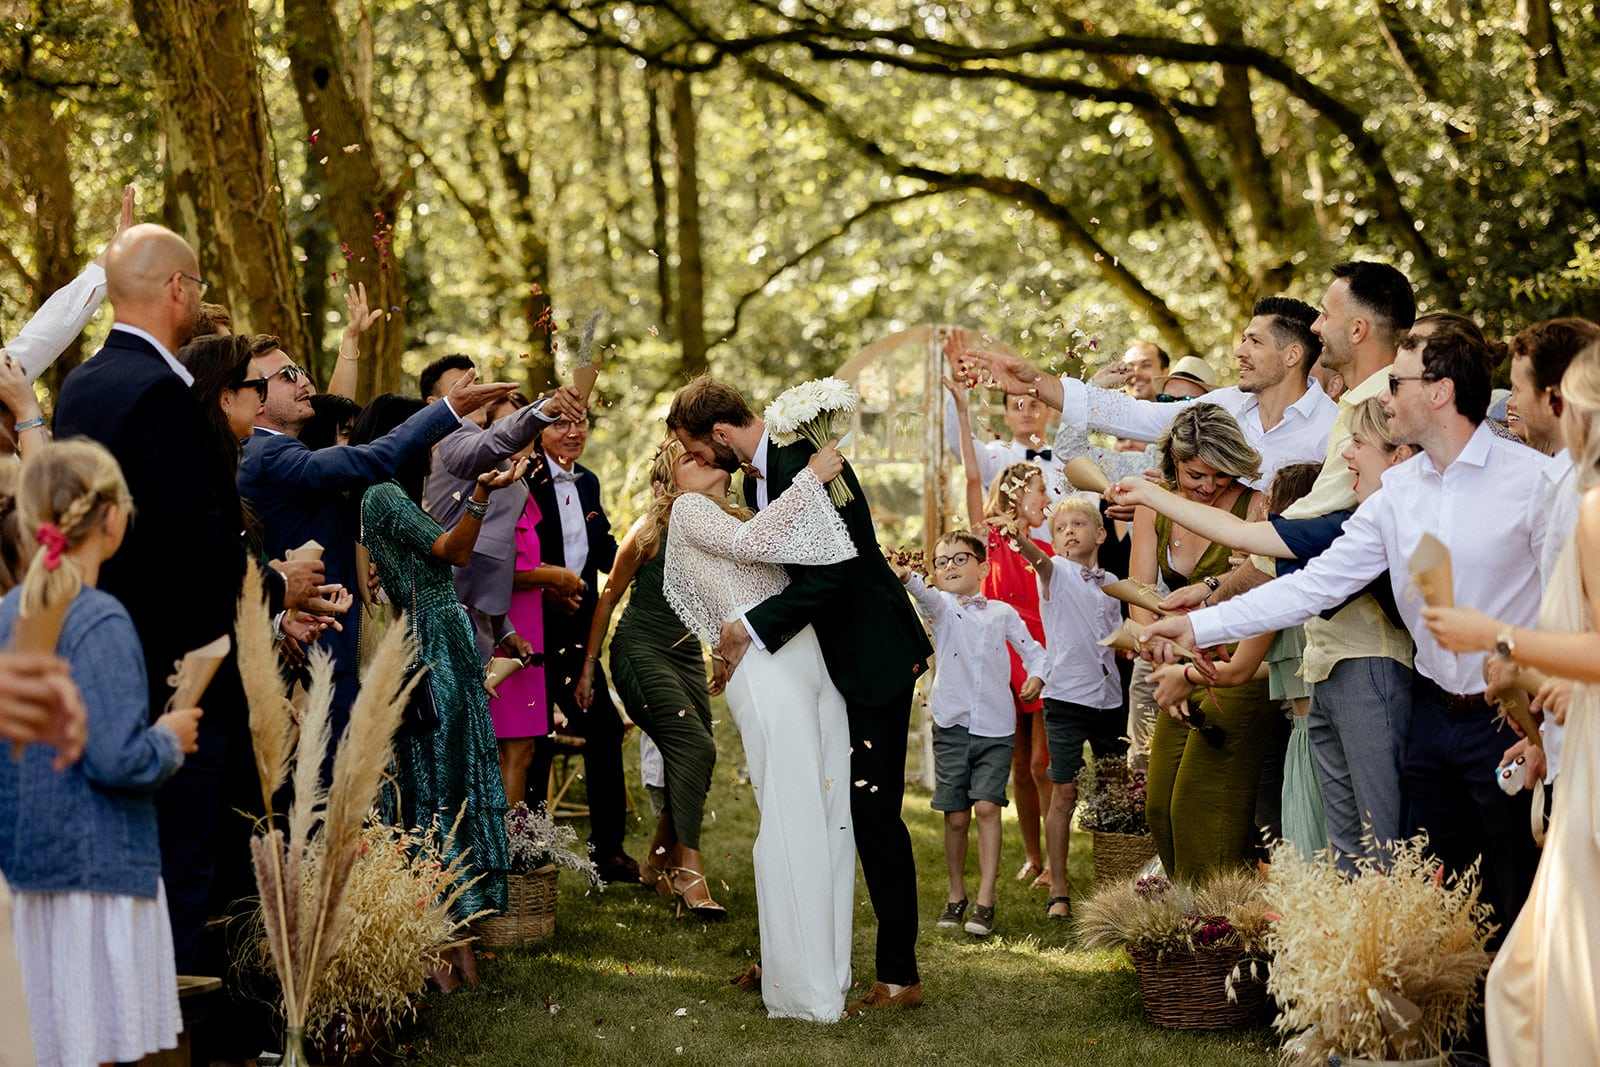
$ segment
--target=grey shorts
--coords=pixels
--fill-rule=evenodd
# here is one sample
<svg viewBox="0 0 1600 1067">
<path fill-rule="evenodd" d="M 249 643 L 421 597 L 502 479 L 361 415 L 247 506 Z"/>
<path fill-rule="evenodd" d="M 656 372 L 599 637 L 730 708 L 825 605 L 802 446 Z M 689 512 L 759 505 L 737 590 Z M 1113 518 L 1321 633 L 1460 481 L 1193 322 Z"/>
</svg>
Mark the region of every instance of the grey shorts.
<svg viewBox="0 0 1600 1067">
<path fill-rule="evenodd" d="M 935 724 L 933 728 L 933 746 L 936 783 L 931 803 L 933 810 L 949 812 L 969 810 L 977 801 L 988 801 L 1002 807 L 1007 805 L 1006 789 L 1010 775 L 1015 736 L 995 737 L 975 737 L 963 726 L 941 727 Z"/>
<path fill-rule="evenodd" d="M 1045 697 L 1042 710 L 1050 759 L 1048 774 L 1050 782 L 1059 784 L 1073 781 L 1084 764 L 1083 745 L 1087 739 L 1097 759 L 1109 754 L 1121 755 L 1128 750 L 1128 741 L 1123 735 L 1125 724 L 1120 708 L 1098 709 Z"/>
</svg>

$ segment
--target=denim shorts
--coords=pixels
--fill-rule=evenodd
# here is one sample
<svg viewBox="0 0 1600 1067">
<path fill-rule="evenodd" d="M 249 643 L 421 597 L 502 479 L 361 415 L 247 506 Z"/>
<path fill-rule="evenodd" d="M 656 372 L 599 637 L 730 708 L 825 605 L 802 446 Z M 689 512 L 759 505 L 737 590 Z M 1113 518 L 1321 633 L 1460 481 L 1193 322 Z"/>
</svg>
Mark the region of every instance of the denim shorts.
<svg viewBox="0 0 1600 1067">
<path fill-rule="evenodd" d="M 1110 754 L 1122 754 L 1128 750 L 1128 740 L 1123 736 L 1126 724 L 1120 708 L 1098 709 L 1045 697 L 1043 710 L 1050 761 L 1048 771 L 1049 780 L 1053 783 L 1071 783 L 1084 765 L 1083 744 L 1088 740 L 1097 758 Z"/>
<path fill-rule="evenodd" d="M 1007 805 L 1006 787 L 1009 780 L 1014 746 L 1014 736 L 996 737 L 972 736 L 964 726 L 941 727 L 935 724 L 933 728 L 933 746 L 936 782 L 931 803 L 933 810 L 949 812 L 969 810 L 977 801 L 988 801 L 1002 807 Z"/>
</svg>

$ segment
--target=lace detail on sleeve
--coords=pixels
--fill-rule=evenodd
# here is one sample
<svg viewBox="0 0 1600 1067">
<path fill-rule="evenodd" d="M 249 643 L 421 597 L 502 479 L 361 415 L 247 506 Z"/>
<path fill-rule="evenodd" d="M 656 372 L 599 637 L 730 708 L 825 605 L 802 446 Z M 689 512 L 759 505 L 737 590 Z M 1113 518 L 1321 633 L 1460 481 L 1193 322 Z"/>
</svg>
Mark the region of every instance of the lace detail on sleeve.
<svg viewBox="0 0 1600 1067">
<path fill-rule="evenodd" d="M 1054 455 L 1063 461 L 1079 456 L 1085 456 L 1097 464 L 1113 483 L 1125 477 L 1141 476 L 1146 470 L 1159 469 L 1159 458 L 1153 445 L 1140 452 L 1124 452 L 1100 447 L 1092 443 L 1086 426 L 1070 423 L 1063 415 L 1054 444 Z"/>
<path fill-rule="evenodd" d="M 703 641 L 716 647 L 722 623 L 744 609 L 784 590 L 789 579 L 780 564 L 826 565 L 854 557 L 856 552 L 845 525 L 812 472 L 802 471 L 788 490 L 748 522 L 742 522 L 702 495 L 686 493 L 673 504 L 665 565 L 664 595 L 682 622 Z"/>
</svg>

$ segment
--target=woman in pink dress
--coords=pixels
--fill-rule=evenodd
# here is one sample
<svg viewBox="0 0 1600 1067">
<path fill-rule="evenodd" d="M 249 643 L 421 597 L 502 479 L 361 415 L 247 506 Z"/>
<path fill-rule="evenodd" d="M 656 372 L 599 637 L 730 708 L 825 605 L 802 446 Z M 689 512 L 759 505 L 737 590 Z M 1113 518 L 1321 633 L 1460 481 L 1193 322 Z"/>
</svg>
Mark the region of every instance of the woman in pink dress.
<svg viewBox="0 0 1600 1067">
<path fill-rule="evenodd" d="M 536 526 L 541 514 L 531 494 L 517 523 L 515 542 L 515 572 L 508 619 L 515 632 L 526 640 L 534 651 L 527 664 L 499 683 L 490 702 L 490 711 L 498 744 L 500 768 L 508 800 L 514 804 L 526 795 L 527 777 L 537 739 L 548 735 L 552 729 L 550 708 L 546 698 L 544 656 L 543 599 L 547 588 L 555 595 L 575 587 L 581 590 L 582 579 L 567 568 L 542 564 Z"/>
</svg>

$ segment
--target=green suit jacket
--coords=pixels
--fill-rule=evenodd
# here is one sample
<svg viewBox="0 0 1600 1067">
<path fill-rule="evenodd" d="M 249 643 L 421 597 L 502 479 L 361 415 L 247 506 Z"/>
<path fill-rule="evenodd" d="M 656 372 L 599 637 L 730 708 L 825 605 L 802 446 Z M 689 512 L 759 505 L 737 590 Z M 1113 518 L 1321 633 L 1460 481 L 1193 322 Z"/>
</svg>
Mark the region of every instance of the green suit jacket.
<svg viewBox="0 0 1600 1067">
<path fill-rule="evenodd" d="M 790 586 L 747 612 L 745 617 L 768 649 L 775 651 L 807 625 L 813 625 L 832 680 L 849 704 L 885 705 L 903 693 L 925 669 L 933 648 L 904 588 L 883 558 L 865 494 L 848 462 L 842 473 L 855 498 L 839 510 L 859 555 L 852 559 L 824 566 L 789 566 Z M 815 450 L 804 439 L 786 447 L 769 441 L 767 481 L 769 502 L 789 487 Z M 747 506 L 755 507 L 756 479 L 746 478 L 744 493 Z"/>
</svg>

